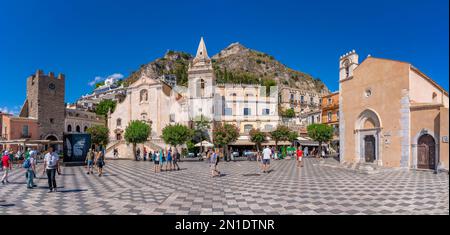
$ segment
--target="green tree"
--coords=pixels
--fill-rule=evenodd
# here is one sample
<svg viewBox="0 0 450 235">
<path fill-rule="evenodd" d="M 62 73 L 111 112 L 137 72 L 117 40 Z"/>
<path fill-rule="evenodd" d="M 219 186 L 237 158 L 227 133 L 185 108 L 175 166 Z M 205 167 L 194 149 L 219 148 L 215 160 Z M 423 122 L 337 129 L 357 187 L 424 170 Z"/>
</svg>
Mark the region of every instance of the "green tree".
<svg viewBox="0 0 450 235">
<path fill-rule="evenodd" d="M 228 146 L 231 143 L 236 142 L 239 137 L 239 128 L 234 125 L 230 124 L 218 124 L 214 129 L 213 135 L 214 137 L 214 141 L 215 145 L 222 147 L 225 151 L 225 160 L 228 160 L 229 151 Z"/>
<path fill-rule="evenodd" d="M 299 135 L 298 132 L 294 131 L 291 131 L 288 136 L 288 140 L 293 143 L 294 141 L 298 140 Z"/>
<path fill-rule="evenodd" d="M 135 158 L 135 160 L 137 160 L 136 151 L 136 145 L 140 143 L 145 143 L 148 139 L 150 135 L 151 131 L 151 127 L 147 124 L 145 122 L 139 121 L 132 121 L 128 126 L 125 131 L 125 139 L 128 143 L 132 143 L 133 145 L 133 154 Z"/>
<path fill-rule="evenodd" d="M 282 113 L 282 117 L 287 118 L 293 118 L 295 117 L 295 113 L 294 109 L 288 109 L 283 112 Z"/>
<path fill-rule="evenodd" d="M 180 124 L 176 124 L 174 125 L 170 125 L 165 127 L 162 131 L 162 138 L 166 144 L 168 144 L 175 147 L 177 150 L 177 146 L 185 144 L 192 136 L 193 132 L 191 129 L 186 126 Z"/>
<path fill-rule="evenodd" d="M 271 137 L 275 142 L 276 149 L 278 150 L 278 142 L 283 141 L 288 141 L 289 139 L 290 130 L 287 126 L 279 125 L 276 130 L 272 131 L 270 134 Z"/>
<path fill-rule="evenodd" d="M 109 131 L 107 127 L 99 125 L 95 126 L 94 126 L 87 129 L 87 133 L 91 135 L 91 142 L 96 145 L 98 146 L 102 146 L 106 147 L 106 146 L 109 142 Z"/>
<path fill-rule="evenodd" d="M 210 137 L 208 131 L 210 128 L 210 120 L 206 117 L 204 115 L 200 115 L 200 116 L 195 117 L 193 121 L 194 123 L 194 129 L 193 140 L 197 143 L 205 141 L 209 141 Z M 201 147 L 200 152 L 204 151 L 203 150 Z"/>
<path fill-rule="evenodd" d="M 322 144 L 331 141 L 333 137 L 333 129 L 332 127 L 325 124 L 313 124 L 307 127 L 308 135 L 309 137 L 315 141 L 319 142 L 318 152 L 320 157 L 322 153 Z"/>
<path fill-rule="evenodd" d="M 267 136 L 266 133 L 260 131 L 260 129 L 252 129 L 249 133 L 250 137 L 250 141 L 254 143 L 256 143 L 255 144 L 257 148 L 258 153 L 262 147 L 261 144 L 266 141 Z"/>
<path fill-rule="evenodd" d="M 273 87 L 277 86 L 277 82 L 275 80 L 271 79 L 262 79 L 260 83 L 260 85 L 265 86 L 266 90 L 266 97 L 269 97 L 271 95 L 270 92 L 271 87 Z"/>
<path fill-rule="evenodd" d="M 95 87 L 96 89 L 104 85 L 106 83 L 102 82 L 99 82 L 95 84 Z"/>
<path fill-rule="evenodd" d="M 106 117 L 109 112 L 114 112 L 114 111 L 116 107 L 116 102 L 112 100 L 108 99 L 104 100 L 102 100 L 97 106 L 95 110 L 95 111 L 97 115 L 101 115 Z"/>
</svg>

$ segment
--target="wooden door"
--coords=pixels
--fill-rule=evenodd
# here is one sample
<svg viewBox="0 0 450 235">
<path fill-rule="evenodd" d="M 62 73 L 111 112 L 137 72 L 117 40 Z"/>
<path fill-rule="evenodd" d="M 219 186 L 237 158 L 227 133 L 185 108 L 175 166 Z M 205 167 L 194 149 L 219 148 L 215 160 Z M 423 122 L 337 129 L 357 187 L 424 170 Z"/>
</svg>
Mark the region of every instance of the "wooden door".
<svg viewBox="0 0 450 235">
<path fill-rule="evenodd" d="M 371 163 L 375 162 L 376 158 L 376 148 L 375 143 L 376 145 L 375 137 L 373 136 L 367 136 L 364 138 L 365 146 L 365 161 L 369 163 Z"/>
<path fill-rule="evenodd" d="M 418 168 L 421 169 L 435 169 L 436 164 L 435 153 L 435 143 L 434 138 L 430 135 L 424 135 L 419 139 L 418 146 Z"/>
</svg>

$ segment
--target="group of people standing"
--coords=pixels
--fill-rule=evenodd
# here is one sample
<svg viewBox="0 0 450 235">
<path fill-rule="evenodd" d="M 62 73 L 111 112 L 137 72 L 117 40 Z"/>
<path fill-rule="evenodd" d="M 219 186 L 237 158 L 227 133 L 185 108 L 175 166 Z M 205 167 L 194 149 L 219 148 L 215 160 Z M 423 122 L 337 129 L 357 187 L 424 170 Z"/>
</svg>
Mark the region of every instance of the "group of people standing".
<svg viewBox="0 0 450 235">
<path fill-rule="evenodd" d="M 104 150 L 99 148 L 95 148 L 95 146 L 92 146 L 89 150 L 87 154 L 85 162 L 87 169 L 87 174 L 94 174 L 94 168 L 98 169 L 97 170 L 98 175 L 100 178 L 103 174 L 103 168 L 105 165 L 105 157 Z"/>
<path fill-rule="evenodd" d="M 61 174 L 61 171 L 59 161 L 59 155 L 55 152 L 53 147 L 49 147 L 47 152 L 44 158 L 43 175 L 47 174 L 49 188 L 49 192 L 57 191 L 56 174 Z M 21 167 L 25 169 L 26 184 L 28 189 L 32 189 L 38 185 L 34 185 L 34 178 L 36 178 L 38 153 L 36 150 L 27 150 L 24 155 L 24 159 L 22 163 Z M 5 151 L 2 153 L 1 164 L 2 162 L 3 175 L 1 181 L 3 185 L 9 183 L 8 178 L 10 172 L 13 168 L 13 159 L 9 151 Z"/>
<path fill-rule="evenodd" d="M 151 153 L 152 159 L 154 163 L 154 172 L 157 173 L 163 171 L 171 171 L 175 170 L 179 171 L 180 169 L 178 163 L 180 159 L 180 154 L 176 151 L 174 154 L 171 149 L 165 150 L 163 151 L 162 149 L 158 151 L 154 151 Z"/>
</svg>

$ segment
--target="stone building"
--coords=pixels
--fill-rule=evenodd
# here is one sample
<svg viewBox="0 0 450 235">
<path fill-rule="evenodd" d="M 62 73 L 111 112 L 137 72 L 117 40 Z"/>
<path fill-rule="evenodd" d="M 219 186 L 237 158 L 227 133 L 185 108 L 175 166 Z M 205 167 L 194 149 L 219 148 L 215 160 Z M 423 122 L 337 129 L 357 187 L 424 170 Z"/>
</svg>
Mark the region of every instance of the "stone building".
<svg viewBox="0 0 450 235">
<path fill-rule="evenodd" d="M 216 87 L 216 94 L 223 100 L 219 103 L 223 105 L 219 112 L 220 117 L 215 120 L 225 123 L 230 123 L 235 125 L 239 128 L 242 135 L 248 136 L 249 132 L 254 128 L 259 129 L 264 132 L 269 132 L 275 130 L 280 120 L 278 113 L 278 107 L 277 92 L 273 91 L 271 95 L 266 95 L 266 88 L 256 85 L 241 85 L 223 84 Z"/>
<path fill-rule="evenodd" d="M 0 119 L 1 117 L 0 123 L 2 123 L 0 132 L 1 136 L 0 140 L 7 141 L 26 139 L 27 140 L 39 140 L 38 122 L 36 119 L 30 118 L 16 117 L 12 115 L 8 114 L 0 114 Z M 7 149 L 12 149 L 16 152 L 20 147 L 16 144 L 12 145 L 10 144 L 0 144 L 0 150 Z"/>
<path fill-rule="evenodd" d="M 21 110 L 20 115 L 21 118 L 29 118 L 36 119 L 38 123 L 38 127 L 39 139 L 44 140 L 52 140 L 54 141 L 63 139 L 65 112 L 65 76 L 61 73 L 57 77 L 51 72 L 47 75 L 44 74 L 42 70 L 38 70 L 35 74 L 27 78 L 27 95 L 26 100 Z"/>
<path fill-rule="evenodd" d="M 366 162 L 391 167 L 398 167 L 414 169 L 435 169 L 439 163 L 448 170 L 449 164 L 448 139 L 448 123 L 449 105 L 448 92 L 431 79 L 409 63 L 392 60 L 369 57 L 359 64 L 359 56 L 353 51 L 340 58 L 340 118 L 339 122 L 340 130 L 340 154 L 341 162 Z"/>
<path fill-rule="evenodd" d="M 76 103 L 77 109 L 83 109 L 87 111 L 94 112 L 96 107 L 101 101 L 106 100 L 122 101 L 126 95 L 126 88 L 122 85 L 118 86 L 114 83 L 109 82 L 105 81 L 105 85 L 95 89 L 93 93 L 85 95 L 78 99 Z"/>
<path fill-rule="evenodd" d="M 316 111 L 320 110 L 321 103 L 323 95 L 328 95 L 328 93 L 324 91 L 323 92 L 309 91 L 305 91 L 305 90 L 288 87 L 281 87 L 279 93 L 279 101 L 281 109 L 285 110 L 289 109 L 293 109 L 298 117 L 303 113 L 307 113 Z"/>
<path fill-rule="evenodd" d="M 69 134 L 78 133 L 86 133 L 88 128 L 95 126 L 105 126 L 105 118 L 101 116 L 95 114 L 95 113 L 84 110 L 79 109 L 75 106 L 66 106 L 65 121 L 65 128 L 64 132 Z"/>
</svg>

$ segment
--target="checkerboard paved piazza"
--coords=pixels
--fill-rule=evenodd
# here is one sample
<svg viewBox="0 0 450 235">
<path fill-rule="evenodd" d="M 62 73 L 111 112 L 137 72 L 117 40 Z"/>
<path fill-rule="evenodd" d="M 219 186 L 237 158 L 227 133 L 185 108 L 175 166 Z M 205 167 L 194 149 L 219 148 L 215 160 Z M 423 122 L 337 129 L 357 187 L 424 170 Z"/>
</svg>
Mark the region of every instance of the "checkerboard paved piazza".
<svg viewBox="0 0 450 235">
<path fill-rule="evenodd" d="M 430 172 L 422 172 L 394 170 L 372 175 L 359 174 L 342 169 L 319 166 L 317 159 L 307 159 L 305 167 L 301 169 L 296 168 L 293 161 L 285 160 L 273 162 L 271 174 L 258 174 L 257 163 L 244 161 L 240 162 L 220 163 L 222 178 L 211 178 L 208 165 L 204 162 L 182 162 L 182 171 L 152 173 L 153 162 L 108 161 L 105 170 L 105 176 L 101 177 L 86 174 L 84 167 L 64 167 L 62 176 L 57 176 L 58 192 L 47 194 L 47 179 L 39 172 L 37 182 L 38 187 L 27 191 L 23 169 L 14 169 L 10 177 L 10 184 L 0 186 L 0 214 L 30 214 L 34 215 L 45 214 L 67 214 L 71 215 L 86 214 L 107 215 L 111 214 L 130 215 L 141 214 L 158 215 L 162 214 L 195 215 L 233 215 L 237 214 L 252 215 L 262 215 L 293 214 L 298 215 L 337 214 L 341 215 L 368 214 L 449 214 L 449 177 L 447 173 L 436 175 Z"/>
</svg>

